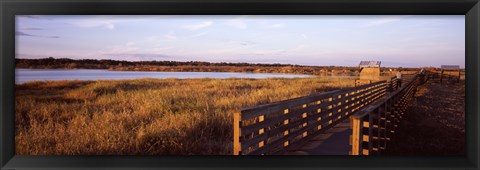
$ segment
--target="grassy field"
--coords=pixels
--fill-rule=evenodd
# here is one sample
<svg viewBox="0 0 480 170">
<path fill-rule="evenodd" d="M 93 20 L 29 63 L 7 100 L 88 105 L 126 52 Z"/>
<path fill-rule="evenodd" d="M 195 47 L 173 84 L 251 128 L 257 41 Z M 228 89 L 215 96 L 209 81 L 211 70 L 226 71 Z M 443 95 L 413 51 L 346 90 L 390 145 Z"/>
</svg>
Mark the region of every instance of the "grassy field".
<svg viewBox="0 0 480 170">
<path fill-rule="evenodd" d="M 303 96 L 319 92 L 354 86 L 354 79 L 326 78 L 298 78 L 294 79 L 144 79 L 113 81 L 79 81 L 33 82 L 16 86 L 16 154 L 21 155 L 223 155 L 232 153 L 232 113 L 240 110 L 240 108 Z"/>
</svg>

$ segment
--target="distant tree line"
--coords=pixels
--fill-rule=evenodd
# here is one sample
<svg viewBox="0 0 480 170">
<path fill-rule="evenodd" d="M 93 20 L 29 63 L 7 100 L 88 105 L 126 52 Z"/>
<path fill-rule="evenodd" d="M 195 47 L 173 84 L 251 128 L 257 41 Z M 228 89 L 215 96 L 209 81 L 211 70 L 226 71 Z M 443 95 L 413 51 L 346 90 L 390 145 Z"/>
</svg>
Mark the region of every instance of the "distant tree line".
<svg viewBox="0 0 480 170">
<path fill-rule="evenodd" d="M 16 68 L 45 69 L 104 69 L 120 71 L 160 71 L 169 72 L 173 71 L 180 72 L 244 72 L 267 73 L 284 73 L 307 74 L 320 75 L 324 74 L 337 75 L 358 75 L 359 69 L 358 67 L 337 66 L 306 66 L 290 64 L 281 64 L 277 63 L 271 64 L 247 63 L 244 62 L 240 63 L 218 62 L 219 63 L 196 61 L 189 61 L 185 62 L 175 61 L 132 61 L 112 60 L 100 59 L 102 60 L 90 59 L 81 59 L 77 60 L 66 58 L 58 58 L 48 57 L 50 58 L 32 59 L 15 59 Z M 382 72 L 387 72 L 392 68 L 387 68 L 381 67 Z M 408 68 L 399 68 L 402 70 L 412 70 Z"/>
<path fill-rule="evenodd" d="M 99 60 L 91 59 L 81 59 L 77 60 L 66 58 L 58 58 L 48 57 L 50 58 L 32 59 L 16 59 L 16 67 L 19 68 L 69 68 L 69 66 L 75 66 L 75 68 L 88 68 L 93 67 L 101 69 L 105 69 L 114 66 L 178 66 L 258 66 L 279 67 L 290 66 L 301 67 L 300 65 L 284 64 L 275 63 L 273 64 L 246 63 L 245 62 L 239 63 L 220 62 L 216 63 L 209 62 L 195 61 L 179 62 L 181 61 L 127 61 L 115 60 L 103 59 Z"/>
<path fill-rule="evenodd" d="M 16 68 L 20 68 L 43 69 L 107 69 L 111 66 L 116 65 L 134 65 L 134 63 L 126 61 L 106 60 L 84 59 L 80 60 L 76 60 L 65 58 L 60 58 L 56 59 L 52 57 L 47 58 L 35 59 L 15 59 Z"/>
</svg>

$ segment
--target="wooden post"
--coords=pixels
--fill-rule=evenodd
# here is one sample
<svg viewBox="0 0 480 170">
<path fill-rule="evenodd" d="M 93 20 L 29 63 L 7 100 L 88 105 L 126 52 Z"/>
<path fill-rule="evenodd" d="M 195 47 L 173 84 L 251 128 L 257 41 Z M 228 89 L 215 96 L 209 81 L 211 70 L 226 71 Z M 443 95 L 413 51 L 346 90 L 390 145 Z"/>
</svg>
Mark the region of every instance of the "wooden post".
<svg viewBox="0 0 480 170">
<path fill-rule="evenodd" d="M 233 136 L 234 140 L 233 138 L 234 144 L 233 142 L 234 147 L 233 154 L 235 155 L 239 155 L 241 154 L 241 150 L 240 135 L 241 134 L 240 129 L 240 112 L 235 112 L 234 115 L 234 123 L 233 132 L 234 130 Z"/>
<path fill-rule="evenodd" d="M 444 70 L 442 68 L 440 75 L 440 83 L 442 83 Z"/>
<path fill-rule="evenodd" d="M 362 141 L 363 136 L 362 132 L 363 124 L 361 120 L 357 117 L 353 116 L 350 117 L 351 121 L 352 134 L 351 137 L 351 147 L 352 145 L 351 155 L 362 155 L 362 147 L 363 139 Z"/>
<path fill-rule="evenodd" d="M 375 119 L 377 120 L 376 123 L 376 127 L 377 127 L 374 137 L 375 135 L 377 139 L 375 144 L 377 151 L 376 150 L 376 155 L 380 155 L 381 151 L 381 129 L 382 123 L 381 116 L 382 112 L 382 108 L 380 105 L 374 112 Z M 375 127 L 375 124 L 374 125 Z"/>
<path fill-rule="evenodd" d="M 461 70 L 460 68 L 458 72 L 458 76 L 457 83 L 461 82 L 460 81 L 461 74 Z"/>
<path fill-rule="evenodd" d="M 368 151 L 367 153 L 361 153 L 364 155 L 371 155 L 371 154 L 373 150 L 373 126 L 374 128 L 373 121 L 373 117 L 371 113 L 369 113 L 368 120 Z M 363 150 L 361 151 L 363 152 Z"/>
<path fill-rule="evenodd" d="M 386 149 L 387 135 L 387 121 L 388 103 L 388 99 L 381 107 L 383 108 L 381 113 L 380 114 L 381 126 L 379 126 L 381 134 L 380 133 L 382 141 L 381 139 L 380 149 L 384 150 Z"/>
</svg>

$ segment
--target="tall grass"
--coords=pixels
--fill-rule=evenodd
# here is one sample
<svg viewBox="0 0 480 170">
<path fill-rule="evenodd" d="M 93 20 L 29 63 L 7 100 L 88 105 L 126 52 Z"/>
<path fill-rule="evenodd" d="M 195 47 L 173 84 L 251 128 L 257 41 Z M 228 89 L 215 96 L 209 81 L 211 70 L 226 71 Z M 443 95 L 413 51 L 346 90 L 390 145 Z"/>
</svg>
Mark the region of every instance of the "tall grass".
<svg viewBox="0 0 480 170">
<path fill-rule="evenodd" d="M 232 113 L 238 112 L 241 108 L 308 95 L 314 93 L 354 86 L 354 79 L 326 78 L 296 78 L 294 79 L 147 79 L 104 81 L 75 81 L 33 82 L 17 85 L 16 90 L 16 153 L 20 155 L 223 155 L 232 153 L 232 128 L 233 118 Z"/>
</svg>

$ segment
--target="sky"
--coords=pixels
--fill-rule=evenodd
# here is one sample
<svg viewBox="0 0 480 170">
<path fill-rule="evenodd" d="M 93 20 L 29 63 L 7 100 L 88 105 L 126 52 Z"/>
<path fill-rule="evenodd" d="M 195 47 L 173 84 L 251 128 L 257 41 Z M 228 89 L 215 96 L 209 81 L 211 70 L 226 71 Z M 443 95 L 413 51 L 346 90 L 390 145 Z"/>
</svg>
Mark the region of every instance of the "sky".
<svg viewBox="0 0 480 170">
<path fill-rule="evenodd" d="M 292 16 L 231 15 L 213 16 L 164 15 L 150 16 L 129 16 L 81 15 L 77 16 L 59 15 L 16 15 L 16 58 L 43 58 L 47 57 L 81 59 L 106 59 L 136 61 L 196 61 L 219 62 L 274 63 L 320 66 L 358 66 L 360 61 L 381 61 L 384 67 L 418 67 L 448 65 L 460 65 L 463 69 L 465 65 L 465 15 L 350 15 L 334 16 L 330 15 Z"/>
</svg>

